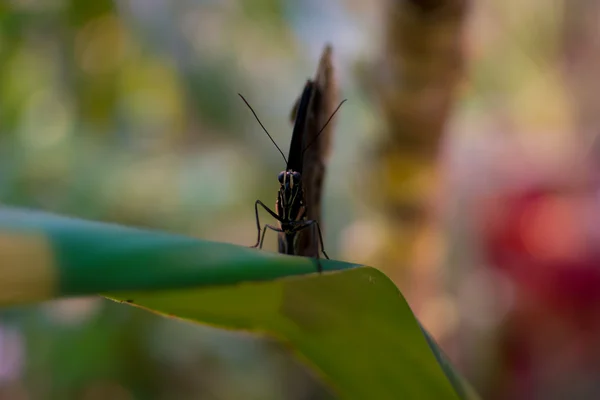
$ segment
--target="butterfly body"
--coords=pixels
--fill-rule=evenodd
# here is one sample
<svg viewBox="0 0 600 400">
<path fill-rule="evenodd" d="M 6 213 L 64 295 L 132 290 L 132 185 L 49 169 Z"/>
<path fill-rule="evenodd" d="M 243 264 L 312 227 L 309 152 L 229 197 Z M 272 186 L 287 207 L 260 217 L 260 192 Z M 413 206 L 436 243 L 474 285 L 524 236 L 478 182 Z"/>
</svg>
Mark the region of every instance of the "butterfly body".
<svg viewBox="0 0 600 400">
<path fill-rule="evenodd" d="M 303 152 L 306 145 L 305 132 L 308 109 L 314 86 L 310 79 L 306 84 L 299 101 L 298 110 L 294 125 L 286 169 L 278 175 L 280 186 L 276 203 L 276 212 L 281 218 L 279 225 L 281 231 L 279 237 L 279 252 L 284 254 L 299 255 L 296 244 L 299 232 L 307 225 L 307 210 L 302 175 L 304 165 Z"/>
<path fill-rule="evenodd" d="M 306 209 L 304 197 L 305 196 L 300 175 L 297 171 L 288 170 L 281 172 L 279 176 L 281 185 L 279 190 L 275 208 L 277 214 L 280 218 L 279 223 L 279 227 L 283 236 L 283 247 L 280 239 L 280 253 L 295 255 L 297 232 L 306 224 Z"/>
</svg>

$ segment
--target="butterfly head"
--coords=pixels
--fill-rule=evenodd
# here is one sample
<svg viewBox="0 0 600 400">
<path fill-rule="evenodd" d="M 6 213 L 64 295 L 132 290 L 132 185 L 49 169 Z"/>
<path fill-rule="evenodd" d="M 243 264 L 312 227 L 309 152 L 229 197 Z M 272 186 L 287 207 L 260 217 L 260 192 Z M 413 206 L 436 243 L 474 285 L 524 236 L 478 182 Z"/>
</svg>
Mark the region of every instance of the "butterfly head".
<svg viewBox="0 0 600 400">
<path fill-rule="evenodd" d="M 280 184 L 279 195 L 279 204 L 283 212 L 283 210 L 295 208 L 302 205 L 303 198 L 302 191 L 302 178 L 300 173 L 292 170 L 279 172 L 278 179 Z"/>
</svg>

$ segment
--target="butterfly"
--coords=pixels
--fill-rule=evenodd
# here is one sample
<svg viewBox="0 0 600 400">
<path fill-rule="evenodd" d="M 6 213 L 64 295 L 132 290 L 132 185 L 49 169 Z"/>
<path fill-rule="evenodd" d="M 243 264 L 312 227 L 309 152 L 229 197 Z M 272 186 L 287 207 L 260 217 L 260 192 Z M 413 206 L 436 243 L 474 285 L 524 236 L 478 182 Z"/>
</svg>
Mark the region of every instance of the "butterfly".
<svg viewBox="0 0 600 400">
<path fill-rule="evenodd" d="M 255 203 L 255 211 L 257 227 L 257 242 L 253 247 L 262 248 L 267 228 L 278 233 L 278 245 L 280 253 L 313 257 L 317 259 L 317 270 L 322 273 L 322 267 L 319 261 L 319 246 L 324 257 L 329 259 L 324 247 L 321 228 L 319 224 L 321 205 L 321 197 L 326 159 L 329 152 L 332 127 L 327 128 L 332 118 L 346 100 L 342 101 L 334 111 L 330 113 L 331 105 L 335 100 L 332 64 L 331 60 L 332 50 L 331 46 L 326 46 L 320 61 L 315 79 L 306 81 L 301 95 L 292 109 L 291 118 L 294 124 L 289 153 L 287 158 L 262 124 L 252 108 L 240 93 L 242 99 L 250 109 L 265 132 L 280 152 L 286 163 L 286 169 L 278 174 L 279 188 L 274 211 L 258 199 Z M 278 225 L 265 224 L 261 229 L 259 215 L 259 205 L 278 221 Z M 323 124 L 326 114 L 330 116 Z"/>
</svg>

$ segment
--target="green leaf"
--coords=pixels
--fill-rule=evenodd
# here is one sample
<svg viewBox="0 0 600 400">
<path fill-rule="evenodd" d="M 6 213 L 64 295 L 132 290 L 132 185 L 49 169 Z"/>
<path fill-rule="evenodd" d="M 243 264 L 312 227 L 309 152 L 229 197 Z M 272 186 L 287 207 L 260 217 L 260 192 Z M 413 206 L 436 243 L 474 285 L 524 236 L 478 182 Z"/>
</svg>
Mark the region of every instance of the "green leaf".
<svg viewBox="0 0 600 400">
<path fill-rule="evenodd" d="M 158 313 L 225 328 L 268 334 L 290 344 L 292 349 L 326 380 L 341 398 L 350 399 L 376 398 L 441 399 L 476 398 L 470 389 L 452 369 L 433 340 L 423 331 L 396 287 L 384 274 L 375 269 L 331 260 L 322 260 L 325 274 L 315 274 L 315 264 L 311 259 L 273 254 L 230 244 L 209 242 L 162 232 L 129 228 L 117 225 L 86 221 L 19 209 L 4 208 L 0 213 L 0 306 L 67 296 L 100 293 Z"/>
</svg>

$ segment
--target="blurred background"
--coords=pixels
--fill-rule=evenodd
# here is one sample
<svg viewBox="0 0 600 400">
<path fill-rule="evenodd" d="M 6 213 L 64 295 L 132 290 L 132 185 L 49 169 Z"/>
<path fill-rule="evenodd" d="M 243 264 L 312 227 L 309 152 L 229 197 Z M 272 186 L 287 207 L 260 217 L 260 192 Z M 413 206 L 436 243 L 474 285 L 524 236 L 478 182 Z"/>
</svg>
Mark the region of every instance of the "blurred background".
<svg viewBox="0 0 600 400">
<path fill-rule="evenodd" d="M 600 117 L 600 6 L 591 1 L 441 0 L 358 1 L 234 0 L 95 0 L 7 0 L 0 3 L 0 202 L 85 218 L 151 228 L 248 246 L 255 242 L 254 200 L 273 204 L 284 161 L 236 94 L 243 93 L 286 154 L 292 132 L 288 114 L 306 79 L 313 76 L 324 44 L 332 43 L 340 97 L 349 99 L 337 116 L 332 155 L 325 180 L 323 220 L 326 248 L 332 258 L 374 266 L 386 272 L 400 288 L 417 316 L 484 399 L 597 399 L 600 395 L 600 281 L 599 144 L 596 131 Z M 282 346 L 271 340 L 173 321 L 94 297 L 59 301 L 0 312 L 0 399 L 331 399 L 334 395 Z M 276 250 L 275 235 L 267 240 L 266 250 Z"/>
</svg>

